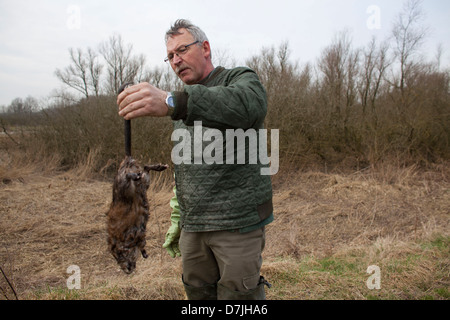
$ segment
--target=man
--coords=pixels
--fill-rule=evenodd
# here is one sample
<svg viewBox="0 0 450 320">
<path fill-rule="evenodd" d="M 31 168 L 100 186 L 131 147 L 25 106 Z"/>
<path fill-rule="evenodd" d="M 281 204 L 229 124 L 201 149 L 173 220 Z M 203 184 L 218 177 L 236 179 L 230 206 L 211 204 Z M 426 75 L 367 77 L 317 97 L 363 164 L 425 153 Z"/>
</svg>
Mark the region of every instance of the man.
<svg viewBox="0 0 450 320">
<path fill-rule="evenodd" d="M 273 221 L 272 190 L 270 177 L 261 173 L 261 163 L 252 164 L 247 159 L 244 164 L 227 160 L 208 163 L 192 156 L 189 160 L 175 164 L 175 197 L 171 200 L 172 214 L 172 225 L 167 234 L 164 246 L 172 257 L 181 255 L 183 266 L 183 281 L 188 299 L 233 299 L 238 300 L 265 299 L 264 284 L 269 285 L 260 274 L 265 237 L 264 226 Z M 221 67 L 216 68 L 212 65 L 210 44 L 203 31 L 186 20 L 177 20 L 166 34 L 167 61 L 185 85 L 183 91 L 167 93 L 145 82 L 128 88 L 118 97 L 119 115 L 127 119 L 145 116 L 161 117 L 170 115 L 174 122 L 174 129 L 184 130 L 187 137 L 193 137 L 198 130 L 196 126 L 201 122 L 201 130 L 213 129 L 225 136 L 228 129 L 255 130 L 262 129 L 267 109 L 266 93 L 255 72 L 247 68 L 238 68 L 227 70 Z M 245 144 L 245 153 L 248 159 L 253 147 Z M 224 138 L 223 149 L 228 149 Z M 230 157 L 230 150 L 226 150 L 225 154 Z M 196 148 L 193 138 L 192 151 Z M 231 154 L 235 157 L 238 150 Z"/>
</svg>

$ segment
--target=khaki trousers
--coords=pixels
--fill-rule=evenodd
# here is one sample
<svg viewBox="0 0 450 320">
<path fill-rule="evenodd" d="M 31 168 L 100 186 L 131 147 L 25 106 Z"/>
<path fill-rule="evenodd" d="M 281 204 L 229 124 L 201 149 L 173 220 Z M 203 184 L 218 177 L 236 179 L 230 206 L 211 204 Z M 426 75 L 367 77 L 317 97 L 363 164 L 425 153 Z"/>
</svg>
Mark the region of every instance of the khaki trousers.
<svg viewBox="0 0 450 320">
<path fill-rule="evenodd" d="M 208 232 L 199 232 L 191 233 L 182 231 L 180 238 L 180 248 L 183 266 L 183 280 L 186 285 L 196 288 L 205 287 L 211 285 L 216 285 L 224 287 L 231 291 L 248 292 L 257 288 L 260 280 L 260 271 L 262 263 L 262 254 L 265 244 L 265 230 L 263 228 L 247 233 L 243 233 L 226 231 Z"/>
</svg>

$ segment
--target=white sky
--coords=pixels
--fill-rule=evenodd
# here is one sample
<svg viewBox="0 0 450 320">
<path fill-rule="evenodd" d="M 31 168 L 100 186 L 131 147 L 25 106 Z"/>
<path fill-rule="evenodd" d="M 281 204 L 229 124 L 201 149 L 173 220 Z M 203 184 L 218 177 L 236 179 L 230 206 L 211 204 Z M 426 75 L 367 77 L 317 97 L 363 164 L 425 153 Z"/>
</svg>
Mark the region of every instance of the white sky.
<svg viewBox="0 0 450 320">
<path fill-rule="evenodd" d="M 0 105 L 7 105 L 16 97 L 26 98 L 29 94 L 39 99 L 48 96 L 52 90 L 62 86 L 53 74 L 56 68 L 63 68 L 69 65 L 69 48 L 96 48 L 114 33 L 121 34 L 125 42 L 133 44 L 135 54 L 144 53 L 149 66 L 162 65 L 165 54 L 164 33 L 177 18 L 189 19 L 204 30 L 209 38 L 213 50 L 225 51 L 241 64 L 252 55 L 260 53 L 262 47 L 277 46 L 284 41 L 290 42 L 291 59 L 300 63 L 315 62 L 323 48 L 330 44 L 336 32 L 349 28 L 355 46 L 366 45 L 373 35 L 382 40 L 390 34 L 393 19 L 402 10 L 403 0 L 208 0 L 129 0 L 125 1 L 107 0 L 0 0 Z M 450 0 L 424 0 L 423 7 L 426 14 L 426 23 L 431 27 L 431 32 L 423 52 L 433 57 L 440 42 L 444 48 L 443 64 L 450 65 Z M 366 24 L 371 15 L 367 10 L 370 6 L 378 6 L 381 19 L 379 29 L 369 29 Z M 78 9 L 80 14 L 78 19 L 73 8 Z"/>
</svg>

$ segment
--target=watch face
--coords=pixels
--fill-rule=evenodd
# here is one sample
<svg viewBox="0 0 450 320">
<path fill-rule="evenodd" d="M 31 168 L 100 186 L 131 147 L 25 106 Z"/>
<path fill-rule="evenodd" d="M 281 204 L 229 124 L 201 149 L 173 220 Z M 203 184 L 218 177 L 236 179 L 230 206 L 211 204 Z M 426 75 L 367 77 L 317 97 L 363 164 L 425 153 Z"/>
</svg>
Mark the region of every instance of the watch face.
<svg viewBox="0 0 450 320">
<path fill-rule="evenodd" d="M 173 107 L 174 107 L 173 97 L 174 96 L 170 95 L 168 96 L 166 101 L 167 101 L 168 106 Z"/>
</svg>

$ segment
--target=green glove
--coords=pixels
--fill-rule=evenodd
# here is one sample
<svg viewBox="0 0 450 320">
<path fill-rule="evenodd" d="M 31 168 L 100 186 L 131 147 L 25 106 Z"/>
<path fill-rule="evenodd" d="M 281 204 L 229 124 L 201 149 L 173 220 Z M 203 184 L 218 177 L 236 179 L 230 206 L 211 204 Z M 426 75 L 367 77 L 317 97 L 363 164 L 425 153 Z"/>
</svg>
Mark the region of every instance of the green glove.
<svg viewBox="0 0 450 320">
<path fill-rule="evenodd" d="M 179 247 L 179 241 L 181 230 L 179 226 L 180 216 L 180 211 L 178 201 L 176 195 L 176 187 L 174 187 L 174 191 L 175 195 L 170 201 L 170 207 L 172 208 L 171 219 L 172 224 L 165 236 L 165 242 L 162 247 L 168 250 L 169 255 L 173 258 L 182 256 Z"/>
</svg>

